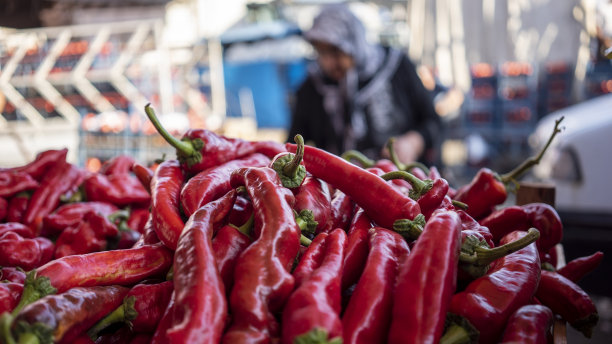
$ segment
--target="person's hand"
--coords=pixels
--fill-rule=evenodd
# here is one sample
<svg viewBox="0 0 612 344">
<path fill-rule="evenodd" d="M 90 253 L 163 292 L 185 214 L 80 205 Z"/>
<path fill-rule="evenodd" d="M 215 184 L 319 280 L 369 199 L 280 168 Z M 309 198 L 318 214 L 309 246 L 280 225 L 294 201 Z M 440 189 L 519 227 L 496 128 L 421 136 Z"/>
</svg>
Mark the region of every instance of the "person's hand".
<svg viewBox="0 0 612 344">
<path fill-rule="evenodd" d="M 400 162 L 404 163 L 408 163 L 416 161 L 423 152 L 425 144 L 424 139 L 421 134 L 415 131 L 410 131 L 405 134 L 397 137 L 396 136 L 393 148 L 396 153 L 398 158 Z M 383 156 L 389 156 L 388 150 L 384 149 Z"/>
</svg>

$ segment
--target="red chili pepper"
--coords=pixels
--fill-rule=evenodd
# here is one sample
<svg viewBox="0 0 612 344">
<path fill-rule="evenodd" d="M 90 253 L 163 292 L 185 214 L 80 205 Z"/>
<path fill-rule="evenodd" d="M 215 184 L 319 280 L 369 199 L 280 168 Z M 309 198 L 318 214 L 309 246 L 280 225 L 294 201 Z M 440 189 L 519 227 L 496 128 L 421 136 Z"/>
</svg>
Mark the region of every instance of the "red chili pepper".
<svg viewBox="0 0 612 344">
<path fill-rule="evenodd" d="M 121 286 L 105 286 L 103 287 L 83 287 L 73 288 L 60 295 L 49 295 L 25 307 L 15 318 L 14 323 L 20 325 L 13 328 L 12 334 L 17 338 L 20 344 L 28 338 L 36 337 L 41 343 L 49 343 L 53 342 L 70 343 L 107 314 L 121 304 L 129 289 Z M 47 331 L 39 331 L 42 326 Z"/>
<path fill-rule="evenodd" d="M 222 222 L 232 208 L 236 195 L 236 191 L 230 191 L 225 196 L 198 209 L 190 218 L 181 234 L 175 254 L 173 267 L 174 271 L 173 278 L 175 289 L 172 326 L 167 330 L 167 336 L 172 343 L 193 343 L 197 341 L 203 341 L 215 343 L 220 341 L 226 321 L 227 311 L 227 305 L 223 283 L 216 265 L 212 246 L 213 224 Z"/>
<path fill-rule="evenodd" d="M 301 271 L 301 277 L 296 279 L 296 288 L 289 298 L 284 308 L 282 318 L 282 343 L 292 344 L 302 338 L 308 338 L 330 340 L 342 338 L 342 324 L 339 316 L 341 309 L 340 299 L 341 277 L 343 261 L 343 253 L 346 240 L 346 233 L 341 229 L 336 229 L 328 234 L 323 232 L 316 237 L 311 247 L 319 237 L 325 236 L 324 242 L 319 241 L 317 246 L 323 246 L 322 254 L 318 255 L 314 264 L 308 261 L 301 260 L 309 266 L 301 270 L 302 263 L 298 264 L 296 271 Z"/>
<path fill-rule="evenodd" d="M 151 197 L 137 178 L 129 174 L 113 175 L 93 174 L 85 179 L 83 186 L 87 200 L 111 203 L 119 207 L 131 205 L 148 205 L 151 199 Z"/>
<path fill-rule="evenodd" d="M 41 235 L 47 236 L 51 236 L 59 234 L 66 228 L 77 225 L 82 221 L 85 215 L 90 212 L 94 212 L 106 217 L 118 211 L 118 208 L 113 204 L 102 202 L 92 202 L 83 202 L 71 203 L 60 206 L 55 212 L 48 215 L 43 218 Z"/>
<path fill-rule="evenodd" d="M 74 165 L 60 160 L 42 179 L 40 185 L 34 192 L 28 204 L 28 207 L 23 217 L 23 223 L 27 224 L 37 229 L 41 223 L 43 218 L 57 208 L 60 201 L 60 196 L 75 185 L 81 177 L 82 171 Z"/>
<path fill-rule="evenodd" d="M 153 245 L 159 243 L 160 241 L 153 227 L 152 219 L 152 215 L 150 215 L 145 225 L 144 234 L 139 237 L 138 241 L 134 244 L 133 248 L 141 247 L 147 245 Z"/>
<path fill-rule="evenodd" d="M 556 314 L 558 314 L 566 320 L 573 327 L 584 334 L 588 338 L 592 336 L 592 331 L 599 319 L 597 310 L 590 296 L 581 288 L 573 282 L 558 273 L 543 270 L 541 273 L 541 278 L 537 289 L 536 296 L 541 303 L 549 308 Z"/>
<path fill-rule="evenodd" d="M 540 305 L 525 305 L 518 309 L 509 319 L 501 343 L 511 344 L 512 343 L 521 343 L 544 344 L 548 344 L 548 334 L 553 324 L 554 320 L 553 313 L 548 307 Z"/>
<path fill-rule="evenodd" d="M 589 273 L 591 272 L 600 265 L 602 261 L 604 256 L 603 252 L 599 251 L 589 256 L 581 257 L 574 259 L 561 268 L 557 270 L 557 273 L 567 278 L 573 282 L 576 283 Z"/>
<path fill-rule="evenodd" d="M 8 222 L 23 222 L 23 217 L 27 209 L 29 201 L 31 196 L 29 192 L 22 192 L 12 197 L 9 203 L 7 211 L 6 220 Z"/>
<path fill-rule="evenodd" d="M 136 208 L 130 210 L 129 218 L 127 220 L 127 227 L 134 231 L 135 231 L 141 234 L 144 234 L 145 225 L 149 217 L 150 211 L 148 208 Z"/>
<path fill-rule="evenodd" d="M 451 302 L 450 312 L 465 317 L 480 333 L 479 343 L 492 343 L 499 340 L 509 317 L 519 308 L 529 302 L 535 293 L 538 284 L 540 273 L 540 263 L 538 251 L 535 244 L 530 244 L 520 250 L 498 259 L 488 273 L 470 283 L 465 290 L 454 295 Z M 527 232 L 515 231 L 505 236 L 499 243 L 503 244 L 512 242 L 527 235 Z"/>
<path fill-rule="evenodd" d="M 342 228 L 343 230 L 347 230 L 353 216 L 354 212 L 354 204 L 350 198 L 345 194 L 339 190 L 336 190 L 332 199 L 331 204 L 332 228 Z"/>
<path fill-rule="evenodd" d="M 151 189 L 151 181 L 153 177 L 154 173 L 150 168 L 144 166 L 137 163 L 133 163 L 131 170 L 141 183 L 145 189 L 146 190 L 150 193 Z"/>
<path fill-rule="evenodd" d="M 342 276 L 342 290 L 345 290 L 352 285 L 358 282 L 366 263 L 369 251 L 369 231 L 372 227 L 372 223 L 370 219 L 360 207 L 354 217 L 349 228 L 347 240 L 347 246 L 345 252 L 344 264 Z"/>
<path fill-rule="evenodd" d="M 145 112 L 161 136 L 170 144 L 177 149 L 177 157 L 181 164 L 181 166 L 188 174 L 195 174 L 211 167 L 255 153 L 261 153 L 271 158 L 285 150 L 281 144 L 275 142 L 269 141 L 252 142 L 235 138 L 229 138 L 215 134 L 214 132 L 204 129 L 190 129 L 183 136 L 181 140 L 176 139 L 162 127 L 153 110 L 148 104 L 145 108 Z"/>
<path fill-rule="evenodd" d="M 92 338 L 96 338 L 101 331 L 113 324 L 124 322 L 129 325 L 131 332 L 144 333 L 150 333 L 154 332 L 170 300 L 173 290 L 173 281 L 167 281 L 162 283 L 152 284 L 139 284 L 133 287 L 126 295 L 121 305 L 107 315 L 88 330 L 88 335 Z"/>
<path fill-rule="evenodd" d="M 17 305 L 23 291 L 23 284 L 12 282 L 5 282 L 3 281 L 0 285 L 0 314 L 7 312 L 11 312 Z"/>
<path fill-rule="evenodd" d="M 240 229 L 231 224 L 229 224 L 218 230 L 212 241 L 212 247 L 215 257 L 216 264 L 224 286 L 226 295 L 229 295 L 234 282 L 234 272 L 237 261 L 240 255 L 252 242 L 250 238 L 245 232 L 249 231 L 246 229 Z M 250 227 L 249 223 L 246 227 Z"/>
<path fill-rule="evenodd" d="M 83 215 L 82 222 L 66 229 L 60 234 L 56 242 L 55 254 L 55 258 L 60 258 L 66 256 L 96 252 L 107 248 L 108 240 L 115 238 L 119 235 L 119 230 L 107 217 L 94 211 L 89 211 Z"/>
<path fill-rule="evenodd" d="M 185 225 L 181 216 L 179 206 L 181 188 L 184 181 L 184 176 L 177 160 L 168 160 L 159 165 L 155 172 L 151 185 L 152 195 L 152 205 L 151 210 L 153 225 L 158 238 L 168 247 L 173 250 L 176 249 L 179 237 Z"/>
<path fill-rule="evenodd" d="M 14 232 L 7 232 L 0 236 L 0 266 L 19 267 L 25 270 L 30 270 L 46 263 L 53 257 L 53 243 L 48 239 L 41 237 L 30 239 L 24 238 Z"/>
<path fill-rule="evenodd" d="M 152 337 L 152 335 L 148 334 L 136 334 L 129 343 L 130 344 L 147 344 L 151 343 Z"/>
<path fill-rule="evenodd" d="M 487 227 L 492 235 L 495 242 L 499 242 L 500 239 L 509 233 L 516 230 L 525 231 L 531 227 L 528 215 L 524 208 L 520 206 L 508 206 L 494 212 L 479 221 L 478 222 L 483 226 Z"/>
<path fill-rule="evenodd" d="M 460 217 L 462 222 L 462 234 L 475 235 L 479 238 L 483 240 L 491 247 L 495 247 L 493 236 L 488 227 L 482 225 L 472 217 L 468 213 L 463 210 L 455 210 Z M 499 243 L 499 240 L 495 241 Z"/>
<path fill-rule="evenodd" d="M 8 170 L 10 171 L 20 173 L 24 173 L 29 175 L 35 179 L 39 181 L 43 178 L 48 171 L 53 166 L 59 161 L 66 161 L 68 149 L 65 148 L 60 150 L 49 150 L 39 153 L 33 161 L 23 166 L 17 167 Z"/>
<path fill-rule="evenodd" d="M 292 206 L 294 201 L 292 193 L 282 186 L 277 173 L 269 168 L 244 168 L 232 172 L 231 183 L 233 187 L 245 186 L 253 202 L 255 221 L 254 236 L 255 240 L 239 257 L 234 274 L 235 279 L 230 298 L 230 312 L 234 320 L 222 339 L 225 343 L 266 341 L 281 334 L 279 327 L 274 314 L 281 311 L 294 286 L 294 280 L 289 271 L 298 252 L 300 244 L 300 230 L 294 218 Z"/>
<path fill-rule="evenodd" d="M 243 225 L 249 221 L 252 217 L 253 211 L 253 207 L 252 203 L 247 194 L 243 194 L 239 193 L 236 198 L 236 200 L 231 211 L 229 215 L 229 223 L 239 227 Z"/>
<path fill-rule="evenodd" d="M 317 221 L 316 234 L 323 232 L 328 232 L 332 230 L 331 205 L 331 195 L 327 183 L 317 178 L 310 176 L 306 176 L 302 184 L 299 188 L 294 189 L 295 201 L 294 209 L 299 213 L 304 210 L 310 210 L 313 214 L 314 220 Z"/>
<path fill-rule="evenodd" d="M 9 198 L 18 193 L 24 191 L 36 189 L 39 185 L 37 181 L 29 175 L 24 173 L 19 173 L 7 171 L 0 171 L 0 197 L 4 197 Z"/>
<path fill-rule="evenodd" d="M 33 229 L 30 227 L 21 223 L 15 222 L 9 222 L 5 223 L 0 223 L 0 236 L 6 233 L 11 232 L 15 233 L 24 238 L 33 238 L 36 236 Z"/>
<path fill-rule="evenodd" d="M 12 267 L 1 267 L 0 270 L 0 281 L 7 281 L 22 284 L 26 283 L 25 282 L 25 278 L 26 278 L 24 270 L 20 268 Z M 2 313 L 1 311 L 0 314 Z"/>
<path fill-rule="evenodd" d="M 420 212 L 420 207 L 416 202 L 400 192 L 381 178 L 334 155 L 318 148 L 305 146 L 304 161 L 307 170 L 314 176 L 323 180 L 344 193 L 365 211 L 371 219 L 379 225 L 391 229 L 395 220 L 404 219 L 413 220 Z M 295 151 L 296 145 L 287 144 L 288 150 Z"/>
<path fill-rule="evenodd" d="M 417 201 L 425 218 L 429 219 L 432 213 L 437 209 L 438 209 L 444 200 L 449 188 L 449 183 L 444 179 L 440 178 L 434 180 L 432 188 L 426 193 L 419 197 Z"/>
<path fill-rule="evenodd" d="M 451 211 L 441 211 L 433 214 L 404 263 L 400 265 L 399 272 L 393 296 L 393 313 L 388 341 L 390 343 L 438 343 L 443 333 L 446 315 L 457 284 L 457 269 L 461 243 L 461 220 L 457 214 Z"/>
<path fill-rule="evenodd" d="M 111 175 L 121 175 L 128 174 L 131 170 L 135 162 L 134 158 L 128 155 L 118 155 L 107 161 L 103 164 L 99 172 L 100 173 L 108 176 Z"/>
<path fill-rule="evenodd" d="M 182 208 L 186 216 L 190 216 L 194 212 L 202 206 L 224 195 L 231 190 L 230 181 L 230 176 L 231 172 L 239 168 L 248 167 L 262 167 L 266 166 L 270 163 L 270 159 L 264 155 L 256 153 L 243 158 L 226 162 L 222 164 L 205 170 L 190 178 L 185 184 L 180 192 L 180 200 Z"/>
<path fill-rule="evenodd" d="M 164 344 L 169 343 L 169 339 L 167 337 L 167 331 L 170 327 L 172 323 L 172 319 L 174 304 L 174 300 L 175 296 L 174 291 L 171 295 L 169 302 L 161 318 L 150 342 L 152 344 Z"/>
<path fill-rule="evenodd" d="M 370 252 L 362 274 L 342 318 L 343 330 L 343 342 L 347 344 L 360 343 L 382 343 L 386 342 L 392 317 L 393 297 L 399 266 L 403 264 L 409 253 L 408 245 L 399 234 L 380 227 L 376 227 L 370 230 Z"/>
<path fill-rule="evenodd" d="M 1 197 L 0 198 L 0 221 L 4 221 L 5 217 L 6 218 L 8 211 L 8 201 Z"/>
</svg>

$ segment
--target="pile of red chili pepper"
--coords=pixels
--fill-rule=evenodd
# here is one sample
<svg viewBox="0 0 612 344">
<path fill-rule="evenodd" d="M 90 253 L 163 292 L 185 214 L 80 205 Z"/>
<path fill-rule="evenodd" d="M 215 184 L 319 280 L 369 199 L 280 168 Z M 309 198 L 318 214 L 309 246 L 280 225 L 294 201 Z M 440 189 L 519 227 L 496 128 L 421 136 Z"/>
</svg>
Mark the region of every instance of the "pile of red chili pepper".
<svg viewBox="0 0 612 344">
<path fill-rule="evenodd" d="M 503 176 L 483 167 L 469 183 L 454 190 L 435 167 L 400 163 L 391 149 L 391 160 L 372 161 L 355 151 L 340 157 L 304 144 L 299 134 L 294 145 L 227 138 L 204 129 L 190 129 L 179 141 L 162 128 L 149 105 L 145 111 L 162 136 L 177 149 L 177 159 L 161 162 L 154 170 L 135 162 L 130 156 L 118 156 L 105 163 L 99 172 L 89 173 L 66 161 L 67 150 L 46 150 L 25 166 L 0 170 L 0 342 L 5 343 L 399 343 L 548 343 L 554 318 L 561 318 L 589 337 L 599 318 L 593 300 L 576 284 L 602 261 L 602 252 L 573 260 L 560 268 L 555 250 L 562 238 L 563 225 L 554 207 L 540 203 L 505 207 L 508 186 L 541 158 L 541 154 Z M 559 120 L 550 141 L 559 132 Z"/>
</svg>

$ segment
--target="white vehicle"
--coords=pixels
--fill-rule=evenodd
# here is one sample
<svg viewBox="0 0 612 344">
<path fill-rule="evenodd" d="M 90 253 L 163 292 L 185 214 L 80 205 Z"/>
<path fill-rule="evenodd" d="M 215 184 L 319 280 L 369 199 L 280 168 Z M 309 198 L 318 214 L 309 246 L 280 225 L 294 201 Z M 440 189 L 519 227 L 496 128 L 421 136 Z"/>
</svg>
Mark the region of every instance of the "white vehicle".
<svg viewBox="0 0 612 344">
<path fill-rule="evenodd" d="M 553 183 L 556 188 L 556 208 L 562 212 L 600 214 L 612 215 L 612 94 L 607 94 L 552 113 L 541 119 L 531 139 L 535 152 L 544 145 L 553 129 L 555 120 L 565 116 L 560 126 L 565 128 L 554 140 L 539 165 L 534 168 L 533 173 L 536 178 Z"/>
</svg>

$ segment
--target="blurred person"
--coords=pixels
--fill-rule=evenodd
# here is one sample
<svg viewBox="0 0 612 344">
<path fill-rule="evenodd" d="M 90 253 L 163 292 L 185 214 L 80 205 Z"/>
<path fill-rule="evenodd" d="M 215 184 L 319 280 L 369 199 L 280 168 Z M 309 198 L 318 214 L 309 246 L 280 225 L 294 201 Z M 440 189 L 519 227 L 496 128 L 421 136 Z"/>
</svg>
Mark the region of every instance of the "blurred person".
<svg viewBox="0 0 612 344">
<path fill-rule="evenodd" d="M 304 33 L 305 39 L 311 43 L 317 54 L 317 63 L 309 66 L 308 75 L 296 94 L 288 140 L 292 141 L 295 134 L 301 134 L 305 140 L 333 153 L 340 154 L 351 149 L 356 149 L 374 159 L 386 156 L 385 145 L 390 136 L 396 138 L 394 149 L 402 162 L 420 161 L 430 164 L 438 161 L 441 127 L 441 121 L 434 108 L 430 93 L 426 90 L 418 76 L 415 67 L 405 54 L 396 49 L 368 43 L 364 26 L 356 16 L 343 4 L 334 4 L 323 7 L 319 15 L 315 18 L 311 29 Z"/>
</svg>

